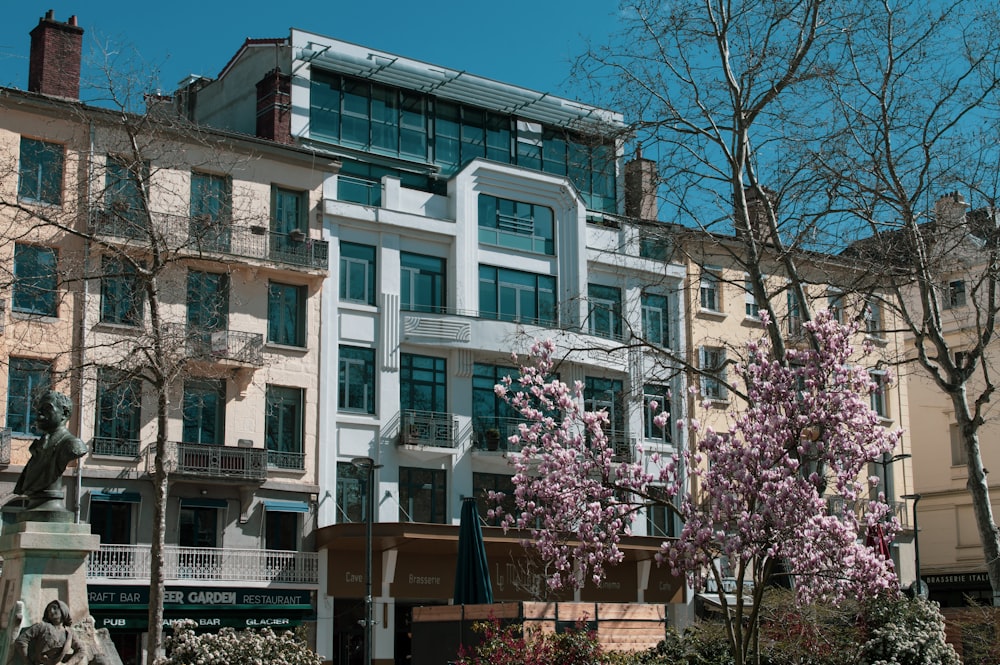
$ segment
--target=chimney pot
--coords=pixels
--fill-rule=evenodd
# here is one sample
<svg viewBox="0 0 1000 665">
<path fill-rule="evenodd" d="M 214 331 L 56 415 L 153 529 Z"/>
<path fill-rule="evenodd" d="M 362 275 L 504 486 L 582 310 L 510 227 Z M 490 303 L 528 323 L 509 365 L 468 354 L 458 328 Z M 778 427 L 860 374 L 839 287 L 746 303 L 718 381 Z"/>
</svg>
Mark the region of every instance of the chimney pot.
<svg viewBox="0 0 1000 665">
<path fill-rule="evenodd" d="M 68 20 L 68 24 L 72 26 L 77 26 L 78 24 L 76 15 L 72 15 Z"/>
</svg>

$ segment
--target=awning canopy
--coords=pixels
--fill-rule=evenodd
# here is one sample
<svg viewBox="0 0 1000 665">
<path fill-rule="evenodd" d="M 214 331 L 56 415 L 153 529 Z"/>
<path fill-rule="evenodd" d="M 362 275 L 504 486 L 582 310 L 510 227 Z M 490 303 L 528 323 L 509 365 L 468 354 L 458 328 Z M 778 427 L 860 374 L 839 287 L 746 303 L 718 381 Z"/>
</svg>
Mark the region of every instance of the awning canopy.
<svg viewBox="0 0 1000 665">
<path fill-rule="evenodd" d="M 141 503 L 141 495 L 137 492 L 117 492 L 91 491 L 90 496 L 92 502 L 112 502 Z"/>
<path fill-rule="evenodd" d="M 309 506 L 307 502 L 301 501 L 280 500 L 270 499 L 261 500 L 265 510 L 275 512 L 309 513 Z"/>
</svg>

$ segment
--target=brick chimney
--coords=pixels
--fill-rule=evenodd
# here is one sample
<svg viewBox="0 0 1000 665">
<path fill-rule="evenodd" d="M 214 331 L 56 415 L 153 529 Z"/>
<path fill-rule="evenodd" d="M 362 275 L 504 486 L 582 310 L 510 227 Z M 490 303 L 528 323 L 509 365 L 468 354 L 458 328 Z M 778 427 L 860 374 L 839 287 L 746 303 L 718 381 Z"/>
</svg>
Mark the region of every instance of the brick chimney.
<svg viewBox="0 0 1000 665">
<path fill-rule="evenodd" d="M 658 180 L 655 162 L 642 157 L 641 148 L 637 148 L 635 158 L 626 163 L 624 170 L 625 198 L 625 215 L 631 217 L 646 220 L 656 220 L 658 214 L 657 191 Z"/>
<path fill-rule="evenodd" d="M 291 76 L 283 74 L 277 68 L 270 71 L 256 84 L 257 96 L 256 127 L 256 136 L 287 144 L 293 143 L 291 132 Z"/>
<path fill-rule="evenodd" d="M 964 224 L 966 212 L 969 207 L 964 198 L 959 192 L 955 191 L 954 192 L 946 194 L 938 199 L 935 204 L 935 220 L 941 227 L 941 231 L 952 229 Z"/>
<path fill-rule="evenodd" d="M 30 33 L 31 38 L 28 87 L 29 91 L 54 96 L 77 99 L 79 95 L 83 29 L 77 25 L 77 17 L 72 15 L 66 23 L 55 21 L 53 10 L 49 10 Z"/>
</svg>

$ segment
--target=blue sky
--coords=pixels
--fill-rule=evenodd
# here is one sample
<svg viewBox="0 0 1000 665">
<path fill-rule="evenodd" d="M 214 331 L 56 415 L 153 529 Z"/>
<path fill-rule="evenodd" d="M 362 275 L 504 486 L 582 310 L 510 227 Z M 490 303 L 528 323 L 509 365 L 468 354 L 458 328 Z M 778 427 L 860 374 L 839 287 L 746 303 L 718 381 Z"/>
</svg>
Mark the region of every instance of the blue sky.
<svg viewBox="0 0 1000 665">
<path fill-rule="evenodd" d="M 65 21 L 74 13 L 84 30 L 84 59 L 97 39 L 113 45 L 131 44 L 151 68 L 159 68 L 159 89 L 170 93 L 179 81 L 191 73 L 215 77 L 246 38 L 285 38 L 293 27 L 541 91 L 575 98 L 588 103 L 601 103 L 572 88 L 568 80 L 571 60 L 584 51 L 586 39 L 601 43 L 615 26 L 616 0 L 508 0 L 504 2 L 425 0 L 381 0 L 377 2 L 330 0 L 323 2 L 245 0 L 241 3 L 182 0 L 147 2 L 6 0 L 0 29 L 0 86 L 26 88 L 31 31 L 48 9 L 54 9 L 56 20 Z"/>
</svg>

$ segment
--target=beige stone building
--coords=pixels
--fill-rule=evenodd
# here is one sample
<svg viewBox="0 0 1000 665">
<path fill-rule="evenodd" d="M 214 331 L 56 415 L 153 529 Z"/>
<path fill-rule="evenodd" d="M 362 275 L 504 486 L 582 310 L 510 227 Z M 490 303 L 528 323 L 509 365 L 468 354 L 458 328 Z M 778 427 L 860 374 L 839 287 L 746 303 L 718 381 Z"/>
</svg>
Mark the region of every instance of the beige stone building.
<svg viewBox="0 0 1000 665">
<path fill-rule="evenodd" d="M 125 663 L 139 662 L 146 623 L 154 493 L 150 479 L 157 426 L 156 380 L 166 384 L 166 458 L 170 481 L 166 515 L 166 619 L 192 617 L 206 626 L 292 626 L 313 620 L 318 567 L 313 538 L 318 500 L 319 354 L 321 286 L 328 272 L 328 243 L 320 238 L 318 218 L 324 182 L 337 171 L 338 162 L 308 149 L 229 132 L 198 130 L 155 113 L 139 116 L 77 102 L 81 31 L 73 17 L 64 24 L 49 14 L 32 31 L 30 90 L 0 89 L 0 262 L 5 286 L 0 315 L 0 385 L 3 389 L 0 488 L 4 520 L 14 520 L 21 500 L 11 494 L 34 437 L 32 401 L 39 390 L 50 386 L 71 396 L 75 407 L 70 427 L 89 445 L 90 453 L 66 473 L 67 506 L 101 537 L 101 548 L 88 560 L 89 605 L 99 628 L 109 628 Z M 282 108 L 272 95 L 260 116 L 275 121 Z M 146 286 L 155 278 L 155 298 Z"/>
</svg>

